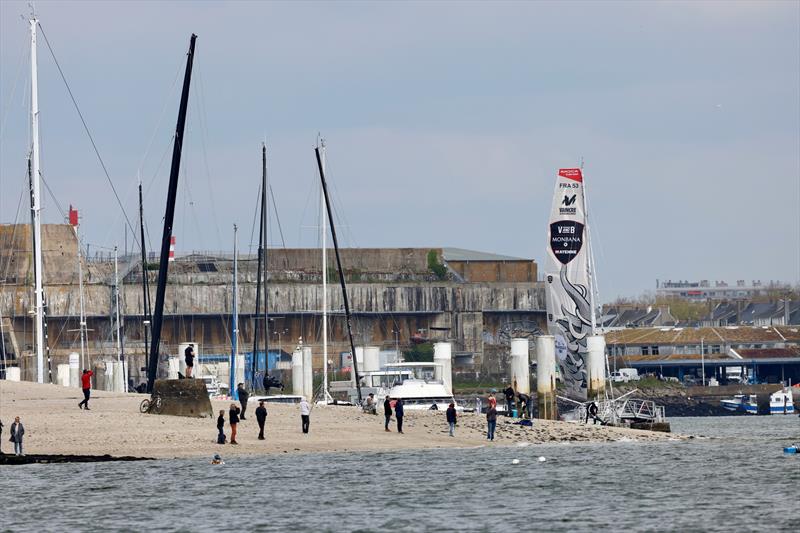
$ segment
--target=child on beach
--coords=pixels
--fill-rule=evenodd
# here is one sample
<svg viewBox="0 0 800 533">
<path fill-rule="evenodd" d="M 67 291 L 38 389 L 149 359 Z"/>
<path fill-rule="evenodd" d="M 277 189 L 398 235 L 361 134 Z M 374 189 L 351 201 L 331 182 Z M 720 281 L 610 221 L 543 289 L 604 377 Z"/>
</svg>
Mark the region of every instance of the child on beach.
<svg viewBox="0 0 800 533">
<path fill-rule="evenodd" d="M 225 444 L 226 438 L 224 431 L 224 422 L 225 424 L 224 415 L 224 410 L 219 410 L 219 416 L 217 420 L 217 427 L 218 431 L 217 444 Z"/>
</svg>

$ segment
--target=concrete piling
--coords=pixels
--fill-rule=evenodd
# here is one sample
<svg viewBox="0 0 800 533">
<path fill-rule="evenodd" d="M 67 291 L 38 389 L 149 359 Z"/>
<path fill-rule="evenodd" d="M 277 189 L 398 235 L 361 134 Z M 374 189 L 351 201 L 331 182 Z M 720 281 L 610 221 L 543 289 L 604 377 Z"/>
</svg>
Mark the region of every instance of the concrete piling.
<svg viewBox="0 0 800 533">
<path fill-rule="evenodd" d="M 555 396 L 555 338 L 550 335 L 545 335 L 541 336 L 537 336 L 535 341 L 537 361 L 537 385 L 538 417 L 541 419 L 554 420 L 557 418 Z"/>
<path fill-rule="evenodd" d="M 605 337 L 601 335 L 592 335 L 587 338 L 587 347 L 588 353 L 587 358 L 588 388 L 587 395 L 589 400 L 595 400 L 603 396 L 605 388 Z"/>
</svg>

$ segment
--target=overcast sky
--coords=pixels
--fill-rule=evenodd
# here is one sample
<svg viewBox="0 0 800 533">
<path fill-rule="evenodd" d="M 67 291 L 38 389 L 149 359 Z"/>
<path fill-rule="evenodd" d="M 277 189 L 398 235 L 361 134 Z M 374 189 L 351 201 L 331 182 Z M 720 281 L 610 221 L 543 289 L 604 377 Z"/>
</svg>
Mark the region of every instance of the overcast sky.
<svg viewBox="0 0 800 533">
<path fill-rule="evenodd" d="M 260 142 L 267 140 L 270 174 L 287 247 L 318 245 L 318 181 L 313 149 L 318 131 L 328 140 L 329 173 L 336 199 L 343 245 L 363 247 L 453 246 L 544 260 L 547 222 L 558 167 L 574 167 L 584 158 L 601 300 L 653 290 L 657 279 L 800 280 L 800 2 L 566 2 L 562 3 L 346 2 L 36 2 L 38 15 L 134 226 L 137 214 L 136 182 L 139 171 L 147 189 L 145 207 L 151 247 L 159 246 L 180 85 L 190 33 L 199 34 L 175 226 L 179 251 L 231 249 L 233 223 L 240 225 L 240 247 L 249 247 L 260 172 Z M 87 243 L 124 246 L 124 220 L 43 38 L 39 42 L 42 171 L 60 206 L 77 205 Z M 26 2 L 0 2 L 1 90 L 0 223 L 29 222 L 29 211 L 16 212 L 24 186 L 29 138 L 29 40 Z M 54 200 L 45 199 L 44 222 L 63 221 Z M 270 244 L 282 245 L 275 229 Z"/>
</svg>

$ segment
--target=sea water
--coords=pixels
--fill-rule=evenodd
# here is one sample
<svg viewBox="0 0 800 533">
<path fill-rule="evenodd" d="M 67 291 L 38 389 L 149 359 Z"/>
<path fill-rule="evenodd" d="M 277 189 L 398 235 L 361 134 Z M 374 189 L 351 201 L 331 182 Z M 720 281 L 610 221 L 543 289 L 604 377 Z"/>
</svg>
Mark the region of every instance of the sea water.
<svg viewBox="0 0 800 533">
<path fill-rule="evenodd" d="M 0 531 L 306 531 L 718 531 L 795 531 L 799 520 L 800 456 L 783 454 L 783 447 L 800 440 L 800 419 L 795 416 L 768 416 L 760 417 L 672 418 L 673 432 L 697 437 L 689 440 L 654 443 L 555 444 L 365 453 L 287 454 L 252 457 L 224 457 L 226 465 L 213 466 L 208 458 L 117 463 L 67 464 L 0 467 Z"/>
</svg>

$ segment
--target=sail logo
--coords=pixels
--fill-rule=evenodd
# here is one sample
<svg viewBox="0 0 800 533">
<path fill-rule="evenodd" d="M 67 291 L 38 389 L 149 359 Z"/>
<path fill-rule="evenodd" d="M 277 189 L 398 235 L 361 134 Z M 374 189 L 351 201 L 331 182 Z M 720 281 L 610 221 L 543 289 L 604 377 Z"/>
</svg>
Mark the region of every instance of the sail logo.
<svg viewBox="0 0 800 533">
<path fill-rule="evenodd" d="M 555 258 L 561 263 L 565 265 L 572 261 L 578 254 L 582 248 L 584 225 L 578 222 L 565 220 L 556 222 L 550 224 L 550 248 Z"/>
<path fill-rule="evenodd" d="M 577 214 L 577 209 L 576 204 L 577 194 L 573 194 L 570 196 L 569 194 L 565 194 L 560 207 L 559 208 L 559 215 L 569 215 L 573 216 Z"/>
</svg>

